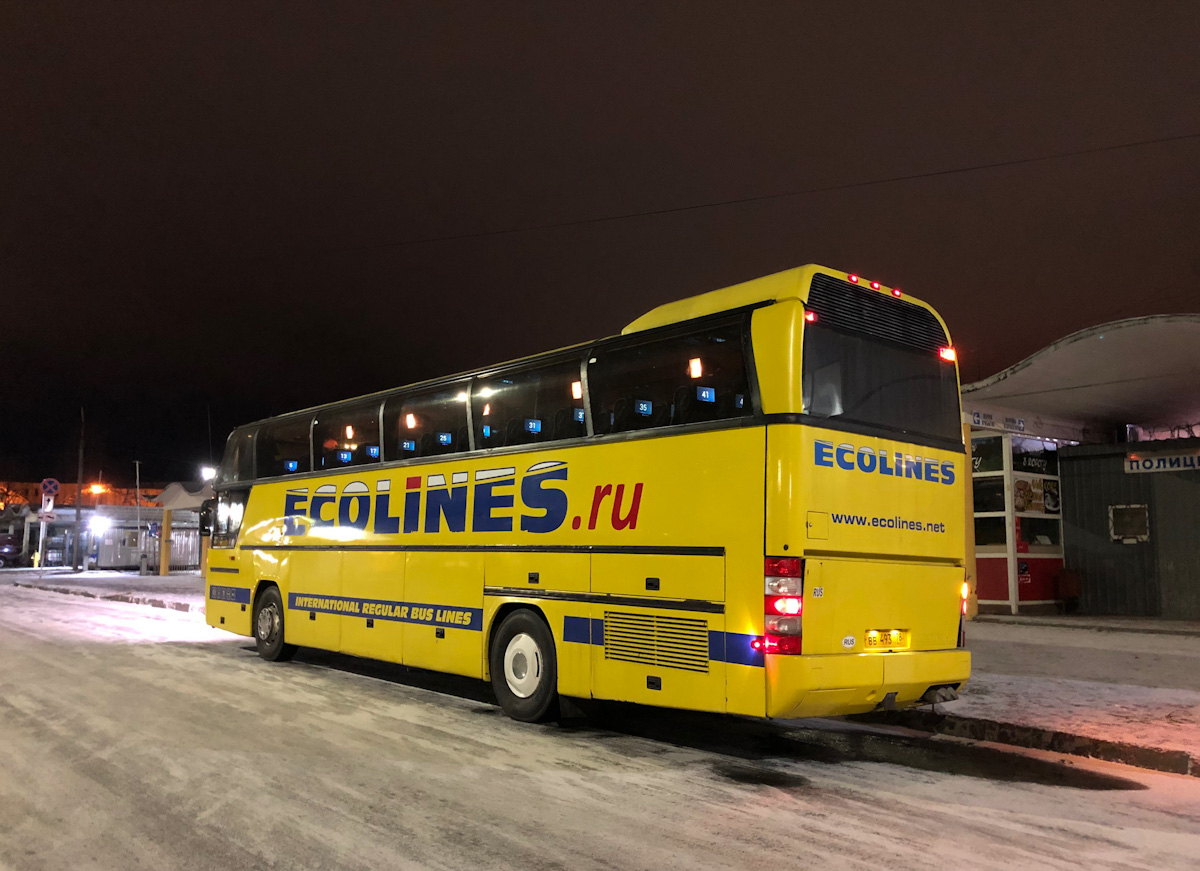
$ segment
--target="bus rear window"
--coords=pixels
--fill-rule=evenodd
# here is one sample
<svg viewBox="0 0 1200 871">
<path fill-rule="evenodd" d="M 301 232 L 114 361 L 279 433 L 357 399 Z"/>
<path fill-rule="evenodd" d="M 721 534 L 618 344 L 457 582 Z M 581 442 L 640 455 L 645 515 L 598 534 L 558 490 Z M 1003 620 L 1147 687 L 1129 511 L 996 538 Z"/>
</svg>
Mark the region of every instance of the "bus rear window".
<svg viewBox="0 0 1200 871">
<path fill-rule="evenodd" d="M 805 324 L 802 372 L 803 412 L 814 417 L 874 427 L 900 434 L 912 434 L 962 443 L 956 366 L 940 359 L 937 352 L 911 347 L 880 338 L 830 328 L 819 323 Z"/>
</svg>

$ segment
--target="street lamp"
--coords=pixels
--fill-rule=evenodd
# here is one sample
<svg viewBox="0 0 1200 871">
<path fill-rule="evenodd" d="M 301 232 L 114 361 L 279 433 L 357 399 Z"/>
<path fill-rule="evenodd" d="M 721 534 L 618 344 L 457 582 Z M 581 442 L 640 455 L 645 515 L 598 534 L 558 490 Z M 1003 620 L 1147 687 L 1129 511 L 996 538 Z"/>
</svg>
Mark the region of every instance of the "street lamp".
<svg viewBox="0 0 1200 871">
<path fill-rule="evenodd" d="M 201 480 L 206 481 L 211 481 L 216 477 L 217 471 L 214 467 L 208 466 L 202 466 L 200 472 Z"/>
</svg>

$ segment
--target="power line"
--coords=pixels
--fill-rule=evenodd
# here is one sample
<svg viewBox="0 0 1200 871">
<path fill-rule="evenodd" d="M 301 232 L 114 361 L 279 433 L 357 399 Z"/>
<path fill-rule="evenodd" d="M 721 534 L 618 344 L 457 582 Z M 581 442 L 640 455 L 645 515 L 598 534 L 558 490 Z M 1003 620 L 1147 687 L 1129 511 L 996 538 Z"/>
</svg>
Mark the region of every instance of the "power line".
<svg viewBox="0 0 1200 871">
<path fill-rule="evenodd" d="M 476 232 L 428 237 L 327 250 L 325 254 L 351 250 L 374 250 L 451 241 L 457 241 L 581 226 L 766 201 L 894 183 L 919 180 L 963 173 L 976 172 L 1160 144 L 1200 139 L 1200 133 L 1155 138 L 1044 155 L 875 179 L 700 203 L 666 208 Z"/>
</svg>

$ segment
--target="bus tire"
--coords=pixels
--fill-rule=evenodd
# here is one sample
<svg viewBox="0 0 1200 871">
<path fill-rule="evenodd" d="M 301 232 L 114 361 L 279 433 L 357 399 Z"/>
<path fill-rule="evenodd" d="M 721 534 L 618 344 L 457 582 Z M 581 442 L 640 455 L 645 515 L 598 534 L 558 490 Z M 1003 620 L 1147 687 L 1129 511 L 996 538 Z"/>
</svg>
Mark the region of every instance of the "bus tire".
<svg viewBox="0 0 1200 871">
<path fill-rule="evenodd" d="M 260 656 L 269 661 L 288 661 L 295 655 L 298 647 L 284 642 L 284 610 L 281 596 L 277 587 L 269 586 L 259 595 L 256 601 L 253 616 L 253 629 L 257 650 Z"/>
<path fill-rule="evenodd" d="M 508 614 L 493 636 L 489 653 L 489 661 L 492 687 L 503 710 L 512 718 L 524 722 L 544 722 L 557 716 L 558 707 L 556 654 L 552 634 L 543 619 L 531 610 L 521 609 Z"/>
</svg>

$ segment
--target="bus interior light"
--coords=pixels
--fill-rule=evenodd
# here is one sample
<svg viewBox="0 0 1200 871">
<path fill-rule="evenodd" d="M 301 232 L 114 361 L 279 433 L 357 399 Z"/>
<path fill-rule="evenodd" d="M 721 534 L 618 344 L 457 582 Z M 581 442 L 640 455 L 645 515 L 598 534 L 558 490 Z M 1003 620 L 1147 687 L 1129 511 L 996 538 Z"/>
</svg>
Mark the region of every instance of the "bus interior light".
<svg viewBox="0 0 1200 871">
<path fill-rule="evenodd" d="M 689 360 L 689 373 L 691 378 L 696 379 L 702 377 L 703 371 L 701 358 L 696 357 Z"/>
<path fill-rule="evenodd" d="M 576 400 L 582 399 L 582 385 L 581 381 L 573 381 L 571 387 L 572 398 Z"/>
<path fill-rule="evenodd" d="M 952 347 L 940 347 L 938 353 L 940 358 L 944 361 L 954 363 L 957 359 L 956 350 Z"/>
</svg>

